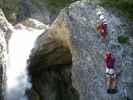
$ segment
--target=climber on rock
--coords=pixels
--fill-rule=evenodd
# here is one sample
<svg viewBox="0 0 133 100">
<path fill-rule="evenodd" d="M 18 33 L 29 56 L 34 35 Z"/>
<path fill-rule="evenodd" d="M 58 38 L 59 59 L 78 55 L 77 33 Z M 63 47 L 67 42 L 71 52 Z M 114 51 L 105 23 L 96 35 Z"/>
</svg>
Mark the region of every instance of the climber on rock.
<svg viewBox="0 0 133 100">
<path fill-rule="evenodd" d="M 107 89 L 107 93 L 116 93 L 117 91 L 117 75 L 116 75 L 114 67 L 115 63 L 115 59 L 112 54 L 111 52 L 107 51 L 106 51 L 104 56 L 104 60 L 106 65 L 105 64 L 106 68 L 106 81 Z"/>
<path fill-rule="evenodd" d="M 107 30 L 107 23 L 106 19 L 105 19 L 103 14 L 99 12 L 97 15 L 98 15 L 98 17 L 96 27 L 97 31 L 101 34 L 102 38 L 105 40 L 108 33 Z"/>
</svg>

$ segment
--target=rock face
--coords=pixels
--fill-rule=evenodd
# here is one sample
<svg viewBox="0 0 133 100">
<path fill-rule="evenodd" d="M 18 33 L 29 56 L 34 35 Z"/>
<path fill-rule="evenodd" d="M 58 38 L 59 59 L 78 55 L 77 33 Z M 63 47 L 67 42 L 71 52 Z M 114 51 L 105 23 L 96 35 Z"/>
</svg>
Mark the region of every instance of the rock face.
<svg viewBox="0 0 133 100">
<path fill-rule="evenodd" d="M 0 10 L 0 100 L 4 100 L 6 85 L 6 71 L 8 56 L 8 41 L 10 37 L 12 31 L 11 26 L 6 19 L 1 9 Z"/>
<path fill-rule="evenodd" d="M 91 3 L 84 1 L 79 1 L 74 3 L 69 7 L 61 11 L 61 12 L 50 28 L 37 39 L 36 44 L 32 51 L 32 53 L 28 61 L 29 65 L 28 68 L 30 77 L 31 75 L 32 89 L 28 90 L 29 100 L 124 100 L 124 94 L 123 89 L 126 88 L 127 90 L 127 94 L 131 100 L 133 99 L 133 67 L 132 69 L 133 63 L 133 39 L 132 32 L 131 28 L 133 28 L 133 24 L 128 22 L 123 18 L 122 18 L 108 9 L 104 9 L 104 13 L 108 24 L 108 34 L 107 41 L 102 41 L 99 34 L 96 30 L 96 4 Z M 116 58 L 116 69 L 122 73 L 119 78 L 118 87 L 119 92 L 113 95 L 110 95 L 106 93 L 104 74 L 105 73 L 103 55 L 108 48 L 113 53 Z M 128 38 L 126 42 L 122 42 L 118 40 L 125 40 L 123 39 L 119 39 L 123 36 Z"/>
</svg>

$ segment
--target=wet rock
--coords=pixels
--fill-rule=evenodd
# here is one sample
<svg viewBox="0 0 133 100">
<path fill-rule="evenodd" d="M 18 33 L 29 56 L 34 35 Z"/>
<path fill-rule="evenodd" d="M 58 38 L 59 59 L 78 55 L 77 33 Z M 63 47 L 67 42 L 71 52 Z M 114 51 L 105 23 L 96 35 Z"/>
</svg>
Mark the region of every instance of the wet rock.
<svg viewBox="0 0 133 100">
<path fill-rule="evenodd" d="M 23 28 L 29 28 L 41 30 L 43 29 L 44 30 L 48 28 L 49 26 L 44 24 L 44 23 L 38 21 L 38 20 L 30 18 L 27 18 L 27 19 L 20 22 L 15 25 L 15 29 L 23 29 L 21 28 L 25 29 Z"/>
<path fill-rule="evenodd" d="M 8 41 L 11 36 L 11 34 L 13 31 L 13 27 L 7 20 L 1 9 L 0 10 L 0 27 L 4 33 L 4 36 L 7 41 Z"/>
<path fill-rule="evenodd" d="M 0 100 L 4 100 L 6 87 L 6 70 L 8 58 L 8 41 L 10 37 L 12 32 L 12 28 L 11 24 L 7 21 L 1 9 L 0 10 Z"/>
</svg>

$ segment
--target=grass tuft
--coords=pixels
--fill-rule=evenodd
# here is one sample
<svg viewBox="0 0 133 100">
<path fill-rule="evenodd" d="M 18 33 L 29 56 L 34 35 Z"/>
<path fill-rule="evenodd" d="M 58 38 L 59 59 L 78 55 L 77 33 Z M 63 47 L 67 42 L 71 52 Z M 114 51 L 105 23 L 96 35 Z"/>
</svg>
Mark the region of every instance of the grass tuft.
<svg viewBox="0 0 133 100">
<path fill-rule="evenodd" d="M 118 38 L 118 42 L 122 44 L 127 44 L 129 42 L 129 38 L 126 36 L 119 36 Z"/>
</svg>

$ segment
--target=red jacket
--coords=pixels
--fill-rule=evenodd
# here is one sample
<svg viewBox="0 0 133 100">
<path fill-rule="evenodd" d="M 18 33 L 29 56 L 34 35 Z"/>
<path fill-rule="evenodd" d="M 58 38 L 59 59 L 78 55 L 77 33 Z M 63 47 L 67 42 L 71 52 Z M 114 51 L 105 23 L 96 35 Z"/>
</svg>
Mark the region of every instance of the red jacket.
<svg viewBox="0 0 133 100">
<path fill-rule="evenodd" d="M 112 68 L 113 70 L 115 62 L 115 58 L 114 57 L 108 58 L 105 56 L 104 58 L 106 65 L 107 68 Z"/>
<path fill-rule="evenodd" d="M 104 30 L 100 33 L 107 33 L 107 24 L 102 23 L 101 27 L 102 25 L 101 29 Z"/>
<path fill-rule="evenodd" d="M 97 30 L 100 34 L 101 32 L 101 35 L 105 38 L 107 35 L 107 24 L 103 23 L 100 24 L 99 22 L 97 25 Z"/>
</svg>

